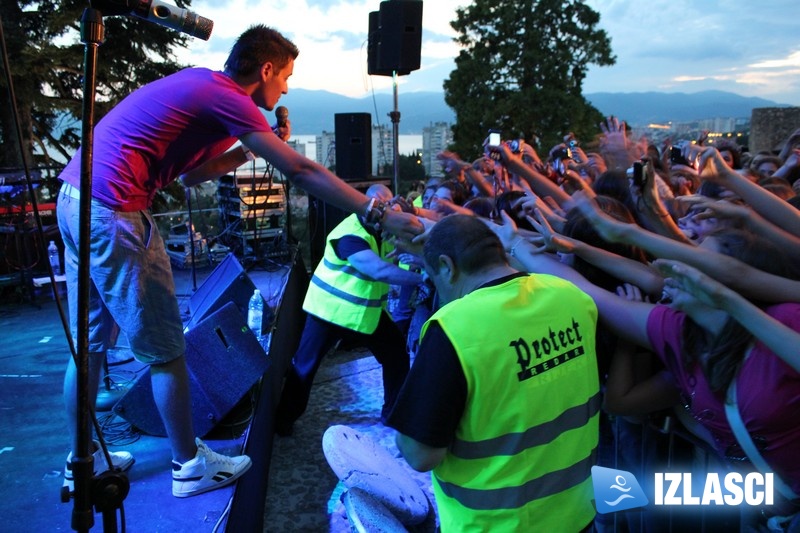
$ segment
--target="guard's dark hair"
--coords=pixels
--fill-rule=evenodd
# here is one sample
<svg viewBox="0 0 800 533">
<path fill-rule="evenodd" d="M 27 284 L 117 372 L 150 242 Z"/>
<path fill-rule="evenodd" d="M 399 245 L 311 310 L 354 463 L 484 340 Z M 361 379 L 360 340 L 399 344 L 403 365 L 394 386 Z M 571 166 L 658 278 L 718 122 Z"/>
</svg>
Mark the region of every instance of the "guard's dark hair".
<svg viewBox="0 0 800 533">
<path fill-rule="evenodd" d="M 254 25 L 241 34 L 234 44 L 225 64 L 225 71 L 229 74 L 241 76 L 253 75 L 264 63 L 271 61 L 276 71 L 280 71 L 292 60 L 297 58 L 299 51 L 295 44 L 286 38 L 276 30 L 264 25 Z"/>
<path fill-rule="evenodd" d="M 450 257 L 459 270 L 467 274 L 471 274 L 492 266 L 507 264 L 504 247 L 496 234 L 479 219 L 468 215 L 450 215 L 438 222 L 431 230 L 423 250 L 423 255 L 428 268 L 434 269 L 434 273 L 438 273 L 439 263 L 438 258 L 442 255 Z"/>
</svg>

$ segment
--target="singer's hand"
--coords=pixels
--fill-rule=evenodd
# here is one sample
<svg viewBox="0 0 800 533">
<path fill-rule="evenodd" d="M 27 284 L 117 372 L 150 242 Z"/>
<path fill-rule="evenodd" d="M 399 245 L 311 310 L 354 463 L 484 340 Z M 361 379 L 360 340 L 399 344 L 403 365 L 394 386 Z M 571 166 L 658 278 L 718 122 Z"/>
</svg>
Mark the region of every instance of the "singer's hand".
<svg viewBox="0 0 800 533">
<path fill-rule="evenodd" d="M 291 134 L 291 121 L 286 118 L 284 126 L 280 126 L 276 123 L 272 128 L 273 132 L 282 140 L 287 143 Z"/>
</svg>

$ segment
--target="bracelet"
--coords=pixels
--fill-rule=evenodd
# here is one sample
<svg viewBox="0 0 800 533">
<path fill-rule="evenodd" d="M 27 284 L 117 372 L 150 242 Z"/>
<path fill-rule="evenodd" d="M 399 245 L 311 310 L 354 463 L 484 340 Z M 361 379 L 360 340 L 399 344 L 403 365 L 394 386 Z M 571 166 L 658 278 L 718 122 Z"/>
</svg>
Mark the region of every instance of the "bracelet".
<svg viewBox="0 0 800 533">
<path fill-rule="evenodd" d="M 520 243 L 525 241 L 526 240 L 522 237 L 517 237 L 517 238 L 512 245 L 509 251 L 509 255 L 512 257 L 516 257 L 516 255 L 515 251 L 517 247 Z"/>
<path fill-rule="evenodd" d="M 251 161 L 255 160 L 255 156 L 249 148 L 243 145 L 242 144 L 243 154 L 244 154 L 247 161 Z"/>
</svg>

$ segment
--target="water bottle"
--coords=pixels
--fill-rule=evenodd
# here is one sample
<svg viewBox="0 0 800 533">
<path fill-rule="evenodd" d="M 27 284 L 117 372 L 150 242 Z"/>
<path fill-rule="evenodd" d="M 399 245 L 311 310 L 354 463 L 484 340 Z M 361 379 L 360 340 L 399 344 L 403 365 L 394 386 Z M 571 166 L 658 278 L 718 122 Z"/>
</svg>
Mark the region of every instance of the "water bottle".
<svg viewBox="0 0 800 533">
<path fill-rule="evenodd" d="M 259 289 L 255 289 L 253 294 L 249 301 L 248 308 L 247 323 L 249 328 L 258 339 L 261 339 L 263 312 L 264 303 Z"/>
<path fill-rule="evenodd" d="M 48 253 L 49 261 L 51 267 L 54 275 L 62 275 L 60 260 L 59 251 L 57 246 L 54 241 L 50 241 L 49 245 L 47 249 Z"/>
</svg>

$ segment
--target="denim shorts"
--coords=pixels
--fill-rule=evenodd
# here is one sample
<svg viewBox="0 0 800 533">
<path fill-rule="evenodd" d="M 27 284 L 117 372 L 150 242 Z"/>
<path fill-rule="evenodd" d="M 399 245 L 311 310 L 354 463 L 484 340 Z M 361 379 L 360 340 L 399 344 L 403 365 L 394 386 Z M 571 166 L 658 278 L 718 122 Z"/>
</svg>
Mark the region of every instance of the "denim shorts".
<svg viewBox="0 0 800 533">
<path fill-rule="evenodd" d="M 103 352 L 115 346 L 120 331 L 126 335 L 130 348 L 137 360 L 147 364 L 163 364 L 184 355 L 185 341 L 170 263 L 160 234 L 151 214 L 147 211 L 125 212 L 116 211 L 93 199 L 91 203 L 89 332 L 88 352 Z M 57 209 L 58 224 L 64 243 L 65 268 L 70 316 L 70 327 L 77 346 L 78 300 L 79 201 L 80 191 L 64 182 L 59 195 Z"/>
</svg>

